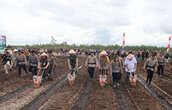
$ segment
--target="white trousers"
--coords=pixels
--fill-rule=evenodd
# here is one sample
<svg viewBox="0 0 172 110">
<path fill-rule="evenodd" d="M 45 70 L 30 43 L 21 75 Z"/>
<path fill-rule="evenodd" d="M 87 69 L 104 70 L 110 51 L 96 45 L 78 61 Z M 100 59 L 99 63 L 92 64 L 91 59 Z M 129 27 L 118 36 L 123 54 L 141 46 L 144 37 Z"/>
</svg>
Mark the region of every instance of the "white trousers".
<svg viewBox="0 0 172 110">
<path fill-rule="evenodd" d="M 7 62 L 4 66 L 5 73 L 8 74 L 8 69 L 11 69 L 11 66 L 9 61 L 7 61 Z"/>
</svg>

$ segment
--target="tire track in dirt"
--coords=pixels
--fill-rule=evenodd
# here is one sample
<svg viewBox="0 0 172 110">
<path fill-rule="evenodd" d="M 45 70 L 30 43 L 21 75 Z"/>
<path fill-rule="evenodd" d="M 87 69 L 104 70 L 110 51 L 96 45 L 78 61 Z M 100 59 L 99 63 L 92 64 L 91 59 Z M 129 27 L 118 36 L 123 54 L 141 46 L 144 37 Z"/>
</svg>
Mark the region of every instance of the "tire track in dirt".
<svg viewBox="0 0 172 110">
<path fill-rule="evenodd" d="M 19 88 L 11 92 L 8 93 L 7 91 L 5 92 L 6 94 L 0 97 L 0 104 L 6 101 L 8 101 L 9 99 L 22 93 L 23 92 L 30 88 L 33 87 L 33 82 L 32 81 L 29 81 L 30 82 L 24 85 L 24 86 L 18 88 Z M 53 74 L 53 77 L 56 78 L 58 76 L 58 74 Z M 58 71 L 58 72 L 63 72 L 64 70 L 61 71 Z M 11 90 L 11 87 L 10 90 Z M 19 84 L 18 84 L 19 85 Z M 20 85 L 21 86 L 21 85 Z M 7 92 L 7 93 L 6 92 Z"/>
<path fill-rule="evenodd" d="M 48 82 L 44 84 L 43 85 L 43 86 L 37 89 L 31 88 L 28 89 L 22 93 L 16 96 L 15 96 L 6 102 L 5 102 L 1 104 L 0 105 L 1 108 L 6 109 L 10 109 L 17 110 L 22 107 L 26 104 L 30 103 L 33 99 L 34 99 L 40 94 L 44 92 L 48 89 L 49 89 L 49 87 L 57 81 L 58 81 L 63 77 L 65 76 L 64 73 L 66 70 L 66 68 L 60 68 L 65 65 L 67 64 L 64 62 L 63 61 L 64 65 L 59 66 L 58 65 L 59 69 L 56 74 L 52 75 L 55 76 L 57 77 L 55 77 L 53 82 Z M 58 73 L 59 72 L 61 73 Z"/>
<path fill-rule="evenodd" d="M 96 78 L 93 82 L 93 87 L 90 93 L 90 95 L 88 101 L 88 106 L 83 110 L 118 110 L 117 97 L 112 88 L 110 84 L 109 86 L 109 84 L 104 87 L 100 87 L 99 83 L 99 79 L 97 76 Z"/>
<path fill-rule="evenodd" d="M 136 104 L 140 110 L 165 110 L 158 100 L 157 100 L 153 97 L 151 95 L 144 87 L 141 83 L 138 82 L 136 87 L 128 87 L 128 89 L 131 94 L 131 96 Z"/>
<path fill-rule="evenodd" d="M 49 82 L 41 87 L 37 89 L 33 88 L 31 88 L 20 94 L 1 104 L 0 103 L 0 108 L 8 110 L 18 110 L 25 106 L 25 105 L 30 103 L 31 102 L 42 93 L 43 93 L 51 87 L 56 81 L 52 82 L 54 83 L 50 82 Z M 59 80 L 63 77 L 62 76 L 57 79 L 55 80 Z"/>
<path fill-rule="evenodd" d="M 70 110 L 70 109 L 75 101 L 77 100 L 84 89 L 86 84 L 87 78 L 87 76 L 85 75 L 79 75 L 76 79 L 76 81 L 73 86 L 70 86 L 67 81 L 64 86 L 59 89 L 55 94 L 48 99 L 48 101 L 38 110 Z M 86 74 L 84 73 L 82 72 L 82 74 Z"/>
<path fill-rule="evenodd" d="M 139 82 L 144 86 L 151 96 L 152 96 L 157 100 L 159 101 L 159 104 L 163 105 L 163 107 L 167 109 L 168 110 L 169 110 L 170 107 L 172 107 L 172 101 L 171 96 L 172 90 L 168 88 L 171 87 L 171 80 L 165 79 L 163 77 L 159 77 L 155 72 L 154 75 L 152 83 L 149 87 L 146 85 L 145 84 L 146 77 L 146 73 L 143 69 L 142 67 L 141 69 L 141 65 L 139 65 L 140 69 L 138 70 L 139 76 Z M 169 96 L 171 97 L 168 97 Z"/>
<path fill-rule="evenodd" d="M 80 95 L 85 88 L 87 81 L 88 78 L 85 68 L 82 68 L 78 73 L 76 80 L 73 86 L 71 86 L 66 82 L 63 87 L 62 87 L 53 95 L 49 98 L 47 102 L 45 102 L 45 104 L 38 110 L 70 110 L 70 109 L 77 100 L 79 99 Z M 80 64 L 84 65 L 85 61 L 85 57 L 80 57 L 81 59 L 79 60 L 79 64 Z"/>
<path fill-rule="evenodd" d="M 120 84 L 122 85 L 119 87 L 120 88 L 114 89 L 114 93 L 115 91 L 117 98 L 116 96 L 118 103 L 119 106 L 118 107 L 119 110 L 127 110 L 125 109 L 130 110 L 137 110 L 137 109 L 136 105 L 131 101 L 134 101 L 130 98 L 132 98 L 128 92 L 124 82 Z"/>
</svg>

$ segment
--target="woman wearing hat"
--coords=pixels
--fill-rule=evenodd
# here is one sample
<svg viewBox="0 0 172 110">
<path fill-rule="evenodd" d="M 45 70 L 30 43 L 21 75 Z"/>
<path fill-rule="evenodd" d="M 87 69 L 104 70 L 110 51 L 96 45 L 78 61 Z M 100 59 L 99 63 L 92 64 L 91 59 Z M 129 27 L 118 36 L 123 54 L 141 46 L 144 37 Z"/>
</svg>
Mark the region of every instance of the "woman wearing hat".
<svg viewBox="0 0 172 110">
<path fill-rule="evenodd" d="M 99 63 L 99 69 L 100 73 L 99 78 L 101 87 L 102 85 L 103 87 L 105 83 L 106 85 L 107 81 L 107 76 L 110 71 L 110 64 L 109 66 L 110 61 L 107 55 L 108 55 L 104 49 L 100 54 Z"/>
<path fill-rule="evenodd" d="M 151 57 L 148 59 L 146 61 L 144 65 L 144 70 L 147 71 L 147 78 L 146 82 L 149 86 L 150 85 L 153 77 L 154 72 L 158 69 L 157 68 L 158 62 L 156 58 L 156 54 L 153 53 Z"/>
<path fill-rule="evenodd" d="M 48 77 L 48 73 L 47 72 L 50 64 L 48 54 L 44 53 L 42 53 L 39 60 L 38 64 L 38 68 L 42 74 L 43 71 L 43 79 L 44 81 L 47 75 Z"/>
<path fill-rule="evenodd" d="M 128 83 L 130 74 L 131 73 L 135 74 L 137 66 L 137 62 L 135 57 L 133 56 L 135 55 L 130 54 L 126 57 L 125 61 L 124 66 L 125 64 L 125 69 L 127 77 L 126 75 L 126 80 Z"/>
<path fill-rule="evenodd" d="M 73 49 L 69 51 L 69 56 L 67 62 L 68 62 L 68 66 L 69 70 L 71 70 L 78 67 L 78 59 L 75 51 Z"/>
<path fill-rule="evenodd" d="M 72 85 L 75 79 L 75 71 L 77 67 L 78 69 L 78 59 L 75 51 L 73 49 L 69 51 L 69 56 L 67 60 L 68 67 L 70 72 L 68 75 L 68 79 L 71 86 Z"/>
<path fill-rule="evenodd" d="M 120 82 L 121 78 L 122 67 L 121 60 L 117 54 L 114 54 L 114 56 L 111 62 L 111 70 L 110 68 L 112 76 L 113 86 L 115 88 L 118 86 L 120 86 Z"/>
</svg>

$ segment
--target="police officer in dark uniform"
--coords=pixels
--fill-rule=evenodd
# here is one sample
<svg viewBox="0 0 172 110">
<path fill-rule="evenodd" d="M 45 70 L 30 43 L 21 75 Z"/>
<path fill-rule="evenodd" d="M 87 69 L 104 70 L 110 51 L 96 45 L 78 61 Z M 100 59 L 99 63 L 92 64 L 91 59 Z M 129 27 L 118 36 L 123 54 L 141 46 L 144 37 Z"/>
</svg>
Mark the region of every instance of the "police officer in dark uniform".
<svg viewBox="0 0 172 110">
<path fill-rule="evenodd" d="M 26 68 L 27 60 L 25 55 L 24 54 L 24 50 L 23 49 L 20 49 L 19 53 L 20 52 L 18 56 L 17 57 L 16 61 L 16 65 L 18 68 L 18 73 L 21 78 L 21 76 L 22 72 L 21 74 L 22 67 L 24 69 L 25 73 L 28 73 Z"/>
<path fill-rule="evenodd" d="M 29 62 L 29 72 L 32 72 L 33 75 L 37 75 L 38 69 L 38 55 L 37 57 L 36 52 L 37 51 L 33 50 L 31 51 L 31 55 L 30 55 L 28 60 Z"/>
</svg>

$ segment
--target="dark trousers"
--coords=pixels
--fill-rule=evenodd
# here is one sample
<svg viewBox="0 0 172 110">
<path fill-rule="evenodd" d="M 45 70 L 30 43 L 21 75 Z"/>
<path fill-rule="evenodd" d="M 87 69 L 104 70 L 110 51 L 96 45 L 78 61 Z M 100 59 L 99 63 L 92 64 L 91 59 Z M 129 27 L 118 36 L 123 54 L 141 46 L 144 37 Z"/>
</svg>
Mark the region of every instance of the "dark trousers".
<svg viewBox="0 0 172 110">
<path fill-rule="evenodd" d="M 52 74 L 53 66 L 54 65 L 50 65 L 48 69 L 48 74 L 51 75 Z"/>
<path fill-rule="evenodd" d="M 112 75 L 113 84 L 118 83 L 120 82 L 121 78 L 121 72 L 113 72 Z"/>
<path fill-rule="evenodd" d="M 95 67 L 88 67 L 88 72 L 91 79 L 95 78 L 94 77 Z"/>
<path fill-rule="evenodd" d="M 43 80 L 45 80 L 48 75 L 47 73 L 48 69 L 40 69 L 39 72 L 40 75 L 41 73 Z"/>
<path fill-rule="evenodd" d="M 74 73 L 77 74 L 77 70 L 76 72 L 75 68 L 73 68 L 70 70 L 70 74 L 73 75 Z"/>
<path fill-rule="evenodd" d="M 37 75 L 38 70 L 37 66 L 29 66 L 29 72 L 32 72 L 34 74 L 32 75 Z"/>
<path fill-rule="evenodd" d="M 18 65 L 18 73 L 20 77 L 21 75 L 21 73 L 22 67 L 27 74 L 27 72 L 26 65 L 24 64 L 20 65 Z"/>
<path fill-rule="evenodd" d="M 108 70 L 106 69 L 101 69 L 99 70 L 101 75 L 108 75 Z"/>
<path fill-rule="evenodd" d="M 158 75 L 163 75 L 164 71 L 164 65 L 159 65 L 158 68 Z"/>
<path fill-rule="evenodd" d="M 130 72 L 126 72 L 126 81 L 129 82 Z"/>
<path fill-rule="evenodd" d="M 145 59 L 145 57 L 142 57 L 142 61 L 146 60 Z"/>
<path fill-rule="evenodd" d="M 148 70 L 147 71 L 147 78 L 146 83 L 148 83 L 150 85 L 153 77 L 154 71 Z"/>
</svg>

